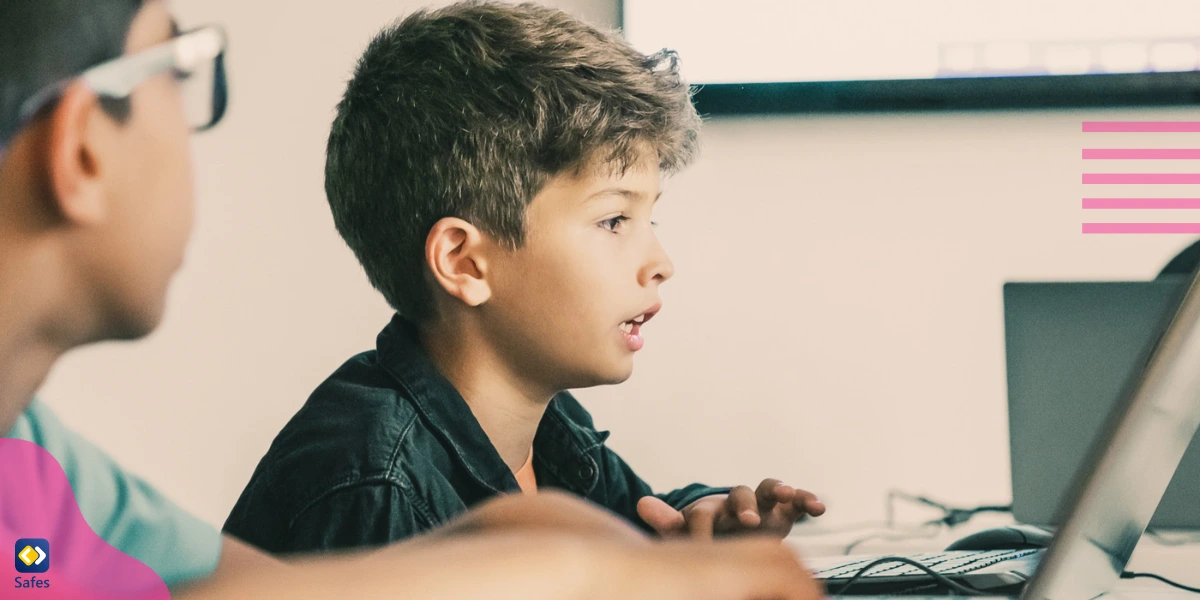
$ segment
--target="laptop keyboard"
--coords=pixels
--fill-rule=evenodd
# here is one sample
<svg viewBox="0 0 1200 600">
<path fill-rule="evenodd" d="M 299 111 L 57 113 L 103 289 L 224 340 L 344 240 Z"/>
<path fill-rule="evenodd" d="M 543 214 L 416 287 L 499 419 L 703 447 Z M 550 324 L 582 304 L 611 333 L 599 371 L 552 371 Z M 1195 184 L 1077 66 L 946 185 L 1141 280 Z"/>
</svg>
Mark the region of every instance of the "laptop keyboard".
<svg viewBox="0 0 1200 600">
<path fill-rule="evenodd" d="M 967 551 L 898 555 L 920 563 L 936 573 L 943 575 L 954 575 L 967 573 L 988 567 L 995 564 L 1028 556 L 1041 551 L 1036 549 L 1025 550 Z M 832 566 L 814 571 L 814 575 L 817 579 L 826 580 L 849 579 L 857 575 L 860 570 L 873 562 L 886 557 L 886 556 L 848 557 L 833 565 L 833 558 L 821 561 Z M 928 574 L 912 565 L 898 562 L 880 564 L 872 569 L 862 578 L 915 576 Z"/>
</svg>

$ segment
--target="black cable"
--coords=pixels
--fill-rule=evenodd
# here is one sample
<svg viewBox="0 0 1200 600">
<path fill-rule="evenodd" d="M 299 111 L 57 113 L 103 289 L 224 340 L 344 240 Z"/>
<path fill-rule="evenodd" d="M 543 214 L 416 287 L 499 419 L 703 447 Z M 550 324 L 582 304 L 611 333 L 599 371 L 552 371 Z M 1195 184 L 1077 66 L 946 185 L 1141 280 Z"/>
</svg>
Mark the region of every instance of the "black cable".
<svg viewBox="0 0 1200 600">
<path fill-rule="evenodd" d="M 971 508 L 963 508 L 953 507 L 921 495 L 914 495 L 898 490 L 889 490 L 885 506 L 887 527 L 890 531 L 872 533 L 852 541 L 843 548 L 843 555 L 848 555 L 861 544 L 878 539 L 883 539 L 890 542 L 935 537 L 940 531 L 941 526 L 952 528 L 968 521 L 977 514 L 987 512 L 998 512 L 1003 513 L 1012 511 L 1012 505 L 983 505 Z M 898 499 L 930 507 L 942 512 L 942 516 L 922 523 L 906 532 L 897 533 L 895 523 L 895 503 Z M 929 527 L 935 527 L 932 535 L 926 533 Z"/>
<path fill-rule="evenodd" d="M 965 509 L 950 507 L 942 522 L 951 527 L 961 524 L 969 520 L 976 515 L 984 512 L 1007 513 L 1013 512 L 1011 505 L 986 505 Z"/>
<path fill-rule="evenodd" d="M 924 496 L 910 494 L 897 490 L 889 490 L 886 507 L 887 521 L 889 525 L 894 523 L 894 500 L 900 499 L 929 506 L 942 512 L 943 516 L 929 523 L 939 522 L 949 527 L 954 527 L 969 520 L 977 514 L 987 512 L 1008 513 L 1012 512 L 1012 505 L 983 505 L 971 508 L 963 508 L 953 507 Z"/>
<path fill-rule="evenodd" d="M 904 557 L 894 556 L 896 557 L 884 557 L 874 561 L 859 569 L 853 577 L 843 585 L 832 598 L 837 599 L 844 595 L 850 587 L 857 583 L 868 574 L 871 569 L 884 564 L 893 563 L 901 563 L 915 567 L 933 578 L 936 582 L 964 595 L 986 595 L 984 592 L 956 582 L 934 571 L 927 566 L 915 560 Z M 1184 591 L 1200 594 L 1200 587 L 1193 587 L 1176 582 L 1157 574 L 1125 571 L 1120 575 L 1121 579 L 1147 578 L 1155 580 Z"/>
<path fill-rule="evenodd" d="M 1185 591 L 1196 593 L 1200 593 L 1200 588 L 1192 587 L 1175 582 L 1156 574 L 1147 573 L 1129 572 L 1127 571 L 1122 573 L 1120 577 L 1123 579 L 1146 578 L 1154 579 L 1166 584 Z"/>
<path fill-rule="evenodd" d="M 955 508 L 923 496 L 909 494 L 898 490 L 889 490 L 886 506 L 886 521 L 888 529 L 894 529 L 894 500 L 900 499 L 925 505 L 942 511 L 943 517 L 920 524 L 921 530 L 933 526 L 952 528 L 969 520 L 977 514 L 985 512 L 1012 513 L 1012 505 L 983 505 L 972 508 Z M 968 595 L 979 595 L 985 593 L 953 581 L 914 560 L 899 556 L 879 558 L 860 569 L 832 598 L 839 598 L 853 585 L 859 581 L 872 569 L 883 564 L 897 562 L 913 566 L 932 577 L 939 583 L 955 591 Z M 1156 580 L 1178 589 L 1200 594 L 1200 588 L 1183 585 L 1156 574 L 1125 571 L 1120 575 L 1121 579 L 1147 578 Z M 844 554 L 848 554 L 856 547 L 864 542 L 883 537 L 891 541 L 927 537 L 923 534 L 916 533 L 892 537 L 885 533 L 877 533 L 857 540 L 845 547 Z M 1181 545 L 1200 542 L 1200 538 L 1181 540 L 1169 540 L 1153 529 L 1147 529 L 1146 533 L 1162 545 Z"/>
<path fill-rule="evenodd" d="M 984 592 L 956 582 L 934 571 L 927 566 L 915 560 L 904 557 L 895 556 L 881 558 L 870 563 L 860 569 L 848 582 L 844 584 L 832 598 L 836 599 L 844 595 L 849 588 L 858 582 L 872 569 L 883 564 L 896 562 L 905 564 L 915 567 L 933 578 L 939 583 L 955 591 L 968 596 L 983 595 Z"/>
</svg>

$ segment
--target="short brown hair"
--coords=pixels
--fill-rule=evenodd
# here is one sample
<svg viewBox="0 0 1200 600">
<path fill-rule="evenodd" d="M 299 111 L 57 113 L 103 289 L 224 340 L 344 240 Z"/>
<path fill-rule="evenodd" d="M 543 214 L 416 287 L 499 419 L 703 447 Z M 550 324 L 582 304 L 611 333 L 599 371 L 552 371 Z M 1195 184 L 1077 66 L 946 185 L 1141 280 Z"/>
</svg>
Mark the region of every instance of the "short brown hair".
<svg viewBox="0 0 1200 600">
<path fill-rule="evenodd" d="M 679 74 L 677 55 L 666 50 L 647 57 L 613 34 L 595 28 L 558 10 L 531 4 L 512 5 L 495 2 L 462 2 L 439 10 L 418 12 L 381 31 L 367 47 L 339 104 L 328 142 L 325 188 L 337 228 L 362 265 L 372 283 L 401 315 L 419 321 L 432 311 L 432 296 L 425 279 L 424 242 L 433 224 L 450 215 L 467 220 L 495 239 L 517 249 L 523 242 L 526 207 L 551 177 L 600 163 L 622 172 L 645 152 L 655 152 L 663 172 L 674 173 L 688 164 L 695 154 L 700 120 L 691 102 L 690 90 Z"/>
</svg>

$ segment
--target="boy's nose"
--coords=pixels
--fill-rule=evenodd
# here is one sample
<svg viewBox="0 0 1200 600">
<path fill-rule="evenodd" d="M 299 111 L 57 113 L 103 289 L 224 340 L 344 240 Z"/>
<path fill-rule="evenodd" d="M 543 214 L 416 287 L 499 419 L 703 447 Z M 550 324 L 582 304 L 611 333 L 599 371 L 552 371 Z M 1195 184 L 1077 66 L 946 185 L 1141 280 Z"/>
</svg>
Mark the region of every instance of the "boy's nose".
<svg viewBox="0 0 1200 600">
<path fill-rule="evenodd" d="M 655 239 L 651 245 L 649 257 L 639 273 L 639 282 L 642 286 L 646 286 L 653 282 L 662 283 L 671 278 L 674 273 L 674 265 L 659 242 Z"/>
</svg>

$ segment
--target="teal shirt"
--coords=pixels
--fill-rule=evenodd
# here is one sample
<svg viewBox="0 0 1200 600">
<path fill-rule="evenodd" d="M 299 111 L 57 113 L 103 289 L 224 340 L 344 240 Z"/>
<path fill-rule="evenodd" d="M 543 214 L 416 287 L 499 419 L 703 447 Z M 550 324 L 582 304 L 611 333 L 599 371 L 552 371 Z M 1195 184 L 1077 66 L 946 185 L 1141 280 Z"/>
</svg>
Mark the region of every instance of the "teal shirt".
<svg viewBox="0 0 1200 600">
<path fill-rule="evenodd" d="M 46 405 L 36 401 L 19 418 L 13 430 L 6 437 L 34 442 L 46 450 L 62 465 L 87 524 L 109 545 L 151 567 L 169 587 L 213 574 L 220 556 L 221 534 L 217 529 L 187 513 L 141 479 L 125 471 L 105 453 L 63 425 Z"/>
</svg>

